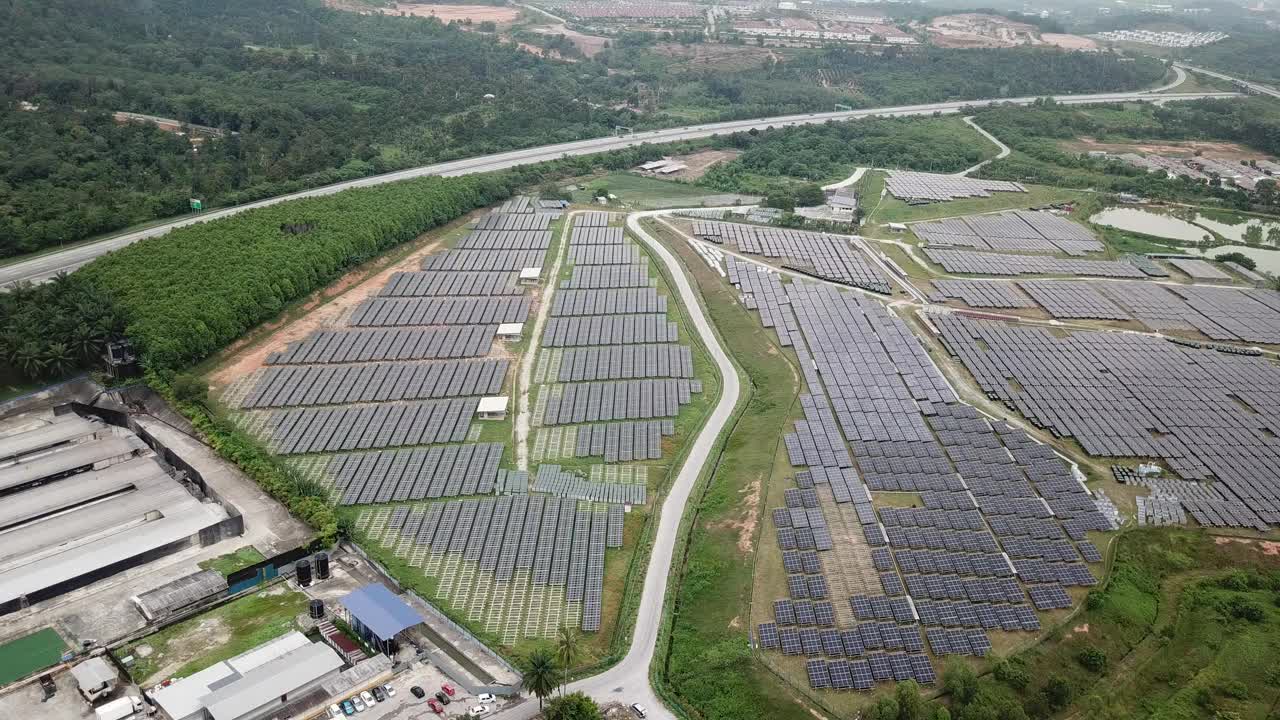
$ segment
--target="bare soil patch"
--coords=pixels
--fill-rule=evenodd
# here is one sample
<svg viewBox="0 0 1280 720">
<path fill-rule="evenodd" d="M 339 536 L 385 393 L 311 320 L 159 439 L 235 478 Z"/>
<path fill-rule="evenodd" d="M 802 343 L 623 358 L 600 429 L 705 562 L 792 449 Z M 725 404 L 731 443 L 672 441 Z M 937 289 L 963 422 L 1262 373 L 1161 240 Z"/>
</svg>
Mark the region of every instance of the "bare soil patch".
<svg viewBox="0 0 1280 720">
<path fill-rule="evenodd" d="M 1220 536 L 1215 538 L 1215 545 L 1223 545 L 1231 542 L 1248 545 L 1256 545 L 1259 551 L 1266 555 L 1272 556 L 1276 556 L 1280 555 L 1280 542 L 1268 541 L 1261 541 L 1245 538 L 1236 538 Z"/>
<path fill-rule="evenodd" d="M 652 47 L 654 52 L 673 59 L 672 67 L 679 70 L 702 69 L 735 70 L 756 69 L 761 67 L 765 59 L 776 56 L 772 49 L 754 46 L 721 45 L 706 43 L 687 45 L 676 43 L 661 43 Z"/>
<path fill-rule="evenodd" d="M 730 161 L 740 155 L 739 151 L 708 150 L 684 156 L 674 157 L 672 159 L 687 165 L 686 169 L 665 177 L 669 179 L 676 179 L 690 181 L 697 180 L 707 173 L 712 167 L 720 163 Z"/>
<path fill-rule="evenodd" d="M 552 25 L 529 28 L 536 33 L 546 35 L 562 35 L 571 42 L 588 58 L 593 57 L 603 50 L 609 39 L 604 37 L 584 34 L 570 29 L 563 25 Z"/>
<path fill-rule="evenodd" d="M 513 23 L 519 16 L 519 8 L 478 5 L 451 5 L 408 3 L 396 3 L 390 7 L 375 7 L 344 0 L 326 0 L 328 5 L 336 9 L 364 14 L 378 13 L 395 16 L 434 17 L 446 24 L 453 21 L 463 22 L 469 20 L 475 24 L 489 20 L 499 25 Z"/>
<path fill-rule="evenodd" d="M 1207 141 L 1177 141 L 1142 143 L 1105 143 L 1090 137 L 1082 137 L 1077 140 L 1060 143 L 1063 149 L 1072 152 L 1106 151 L 1112 153 L 1124 153 L 1153 154 L 1186 157 L 1193 156 L 1197 151 L 1206 157 L 1237 161 L 1243 159 L 1257 159 L 1263 154 L 1236 143 Z"/>
<path fill-rule="evenodd" d="M 1098 45 L 1095 41 L 1089 38 L 1077 35 L 1050 33 L 1045 33 L 1040 35 L 1041 40 L 1048 44 L 1056 46 L 1064 49 L 1075 50 L 1090 50 L 1097 49 Z"/>
</svg>

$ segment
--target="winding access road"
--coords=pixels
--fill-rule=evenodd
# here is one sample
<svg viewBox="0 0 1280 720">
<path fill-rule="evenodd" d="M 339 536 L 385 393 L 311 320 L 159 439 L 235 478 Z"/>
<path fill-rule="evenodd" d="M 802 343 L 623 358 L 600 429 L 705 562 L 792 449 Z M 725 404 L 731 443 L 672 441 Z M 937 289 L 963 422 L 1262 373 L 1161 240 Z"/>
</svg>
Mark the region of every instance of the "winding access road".
<svg viewBox="0 0 1280 720">
<path fill-rule="evenodd" d="M 717 135 L 779 127 L 857 120 L 872 117 L 903 117 L 958 113 L 967 108 L 991 104 L 1030 105 L 1038 97 L 1019 97 L 947 102 L 784 116 L 704 124 L 570 142 L 512 151 L 440 163 L 344 182 L 207 212 L 16 262 L 0 267 L 0 288 L 16 282 L 42 282 L 61 272 L 70 272 L 102 255 L 142 239 L 162 235 L 176 228 L 229 216 L 248 210 L 295 199 L 330 195 L 347 189 L 372 186 L 425 176 L 456 176 L 500 170 L 543 162 L 564 157 L 599 153 L 647 144 L 656 144 L 706 138 Z M 1055 101 L 1064 104 L 1083 104 L 1126 101 L 1166 102 L 1176 100 L 1235 97 L 1240 93 L 1227 92 L 1154 94 L 1147 90 L 1131 92 L 1052 96 Z"/>
</svg>

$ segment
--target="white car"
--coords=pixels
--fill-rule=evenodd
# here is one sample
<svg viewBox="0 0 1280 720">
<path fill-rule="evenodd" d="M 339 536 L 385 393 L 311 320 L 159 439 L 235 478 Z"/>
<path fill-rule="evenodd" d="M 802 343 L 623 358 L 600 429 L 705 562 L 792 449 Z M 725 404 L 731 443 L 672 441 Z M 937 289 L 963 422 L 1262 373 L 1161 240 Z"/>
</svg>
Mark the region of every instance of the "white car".
<svg viewBox="0 0 1280 720">
<path fill-rule="evenodd" d="M 368 691 L 363 691 L 360 696 L 368 707 L 373 707 L 376 703 L 376 701 L 372 694 Z"/>
<path fill-rule="evenodd" d="M 471 708 L 468 713 L 469 717 L 476 718 L 486 716 L 492 712 L 492 707 L 487 705 L 478 705 Z"/>
<path fill-rule="evenodd" d="M 360 696 L 353 696 L 351 699 L 357 713 L 362 712 L 366 709 L 366 705 Z"/>
<path fill-rule="evenodd" d="M 384 684 L 383 688 L 386 693 L 388 697 L 393 697 L 397 694 L 393 687 L 389 684 Z"/>
<path fill-rule="evenodd" d="M 644 707 L 638 703 L 633 703 L 630 707 L 633 712 L 640 718 L 647 718 L 647 713 Z"/>
<path fill-rule="evenodd" d="M 343 713 L 340 707 L 336 704 L 332 704 L 328 710 L 329 717 L 333 719 L 339 718 L 343 717 Z"/>
<path fill-rule="evenodd" d="M 477 701 L 483 704 L 489 704 L 494 703 L 496 699 L 494 695 L 489 693 L 483 693 L 477 696 Z"/>
</svg>

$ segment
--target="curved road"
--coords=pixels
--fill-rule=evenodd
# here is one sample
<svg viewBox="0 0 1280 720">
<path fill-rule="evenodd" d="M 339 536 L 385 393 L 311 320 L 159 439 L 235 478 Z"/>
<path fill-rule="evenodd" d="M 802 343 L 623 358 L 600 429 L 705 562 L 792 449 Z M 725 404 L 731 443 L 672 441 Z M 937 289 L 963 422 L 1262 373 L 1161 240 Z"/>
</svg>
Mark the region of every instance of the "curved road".
<svg viewBox="0 0 1280 720">
<path fill-rule="evenodd" d="M 1225 74 L 1206 69 L 1188 65 L 1175 63 L 1174 68 L 1178 70 L 1188 70 L 1211 77 L 1231 82 L 1240 84 L 1252 91 L 1260 94 L 1264 94 L 1276 98 L 1280 98 L 1280 91 L 1266 85 L 1243 81 Z"/>
<path fill-rule="evenodd" d="M 294 199 L 330 195 L 350 188 L 365 187 L 430 175 L 454 176 L 499 170 L 571 156 L 597 153 L 641 145 L 707 138 L 715 135 L 759 129 L 861 119 L 875 116 L 898 117 L 959 113 L 963 108 L 996 103 L 1028 105 L 1038 97 L 961 101 L 845 111 L 781 116 L 769 118 L 714 123 L 651 131 L 618 137 L 606 137 L 545 146 L 441 163 L 389 173 L 307 190 L 213 211 L 18 262 L 0 267 L 0 287 L 19 281 L 41 282 L 63 271 L 69 272 L 106 253 L 145 238 L 162 235 L 175 228 L 228 216 L 247 210 Z M 1061 104 L 1076 104 L 1125 101 L 1165 101 L 1239 96 L 1230 92 L 1200 93 L 1169 93 L 1155 96 L 1149 91 L 1051 96 Z"/>
</svg>

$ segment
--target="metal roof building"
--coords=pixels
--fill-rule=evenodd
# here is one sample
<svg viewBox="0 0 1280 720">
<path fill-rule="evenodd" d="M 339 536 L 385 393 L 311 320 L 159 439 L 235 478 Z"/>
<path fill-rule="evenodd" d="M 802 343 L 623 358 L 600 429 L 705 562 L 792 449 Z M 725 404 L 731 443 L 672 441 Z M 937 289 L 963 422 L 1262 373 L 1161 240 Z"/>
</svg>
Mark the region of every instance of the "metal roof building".
<svg viewBox="0 0 1280 720">
<path fill-rule="evenodd" d="M 357 632 L 371 645 L 386 653 L 392 653 L 395 649 L 394 639 L 400 632 L 424 622 L 424 618 L 383 585 L 374 583 L 362 587 L 342 598 L 340 602 L 350 618 L 352 628 Z"/>
</svg>

